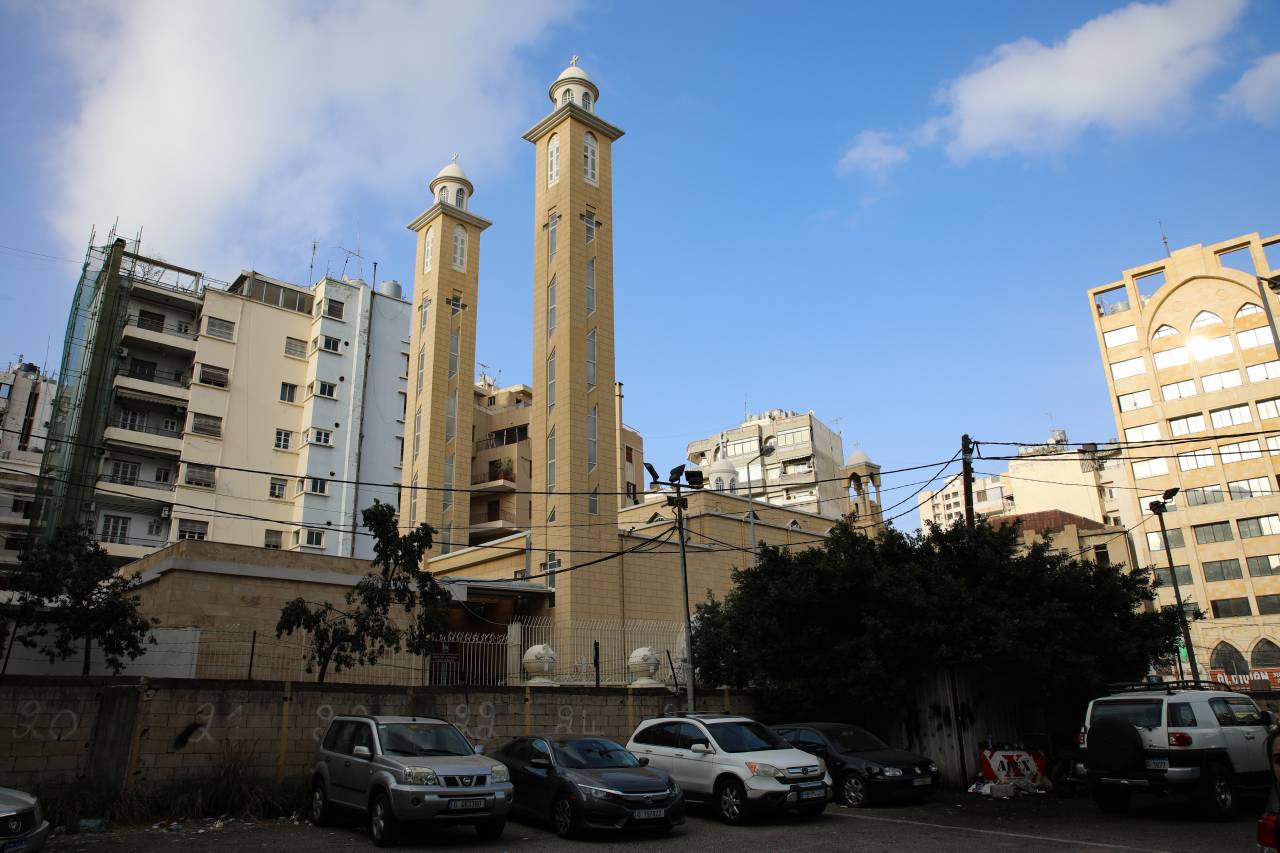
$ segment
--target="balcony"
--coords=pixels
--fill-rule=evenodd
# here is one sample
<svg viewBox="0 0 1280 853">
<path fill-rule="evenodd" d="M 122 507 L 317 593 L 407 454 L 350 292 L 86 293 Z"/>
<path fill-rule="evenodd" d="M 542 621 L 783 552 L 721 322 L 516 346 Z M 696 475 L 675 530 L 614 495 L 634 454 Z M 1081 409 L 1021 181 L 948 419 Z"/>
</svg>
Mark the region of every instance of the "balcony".
<svg viewBox="0 0 1280 853">
<path fill-rule="evenodd" d="M 145 399 L 152 399 L 162 402 L 177 400 L 185 402 L 189 399 L 189 374 L 185 371 L 175 371 L 166 369 L 146 367 L 135 364 L 118 368 L 112 385 L 116 389 L 146 395 Z"/>
<path fill-rule="evenodd" d="M 149 481 L 136 477 L 130 477 L 125 475 L 103 474 L 98 477 L 99 483 L 108 484 L 104 491 L 115 497 L 130 497 L 150 503 L 171 500 L 176 485 L 172 482 L 161 482 Z"/>
<path fill-rule="evenodd" d="M 195 321 L 166 322 L 149 317 L 130 315 L 126 319 L 122 335 L 125 344 L 142 343 L 166 351 L 188 356 L 195 352 L 197 335 Z"/>
<path fill-rule="evenodd" d="M 524 528 L 518 523 L 514 512 L 501 512 L 494 519 L 488 514 L 481 514 L 473 515 L 470 525 L 470 543 L 474 545 L 512 534 L 523 532 Z"/>
<path fill-rule="evenodd" d="M 151 553 L 167 543 L 151 538 L 120 536 L 119 535 L 99 533 L 96 538 L 103 549 L 111 556 L 131 560 L 138 559 Z"/>
<path fill-rule="evenodd" d="M 507 472 L 492 472 L 488 474 L 472 478 L 472 493 L 508 493 L 516 491 L 517 486 L 514 472 Z"/>
<path fill-rule="evenodd" d="M 172 422 L 174 426 L 149 424 L 147 417 L 136 412 L 114 412 L 104 433 L 104 439 L 109 443 L 114 442 L 153 451 L 159 451 L 164 455 L 180 455 L 182 448 L 181 418 L 166 416 L 162 419 Z"/>
</svg>

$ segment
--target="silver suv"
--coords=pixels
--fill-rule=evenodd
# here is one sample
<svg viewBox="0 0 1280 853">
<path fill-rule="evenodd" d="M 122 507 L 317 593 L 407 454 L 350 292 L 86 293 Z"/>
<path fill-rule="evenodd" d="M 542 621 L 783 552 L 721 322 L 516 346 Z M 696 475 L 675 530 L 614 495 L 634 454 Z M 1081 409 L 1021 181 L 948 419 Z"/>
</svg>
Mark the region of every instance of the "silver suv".
<svg viewBox="0 0 1280 853">
<path fill-rule="evenodd" d="M 1235 815 L 1240 789 L 1262 789 L 1270 784 L 1269 759 L 1264 748 L 1271 715 L 1259 709 L 1252 699 L 1216 683 L 1180 681 L 1128 686 L 1090 702 L 1080 736 L 1089 782 L 1096 804 L 1105 811 L 1122 811 L 1128 808 L 1133 791 L 1161 794 L 1185 794 L 1197 797 L 1210 817 L 1227 818 Z"/>
<path fill-rule="evenodd" d="M 483 747 L 473 745 L 459 729 L 444 720 L 426 717 L 338 716 L 333 719 L 318 749 L 312 782 L 311 819 L 317 826 L 327 823 L 335 806 L 369 813 L 373 842 L 380 847 L 395 844 L 402 822 L 430 822 L 472 824 L 481 838 L 494 840 L 502 834 L 513 791 L 506 766 L 482 756 Z"/>
</svg>

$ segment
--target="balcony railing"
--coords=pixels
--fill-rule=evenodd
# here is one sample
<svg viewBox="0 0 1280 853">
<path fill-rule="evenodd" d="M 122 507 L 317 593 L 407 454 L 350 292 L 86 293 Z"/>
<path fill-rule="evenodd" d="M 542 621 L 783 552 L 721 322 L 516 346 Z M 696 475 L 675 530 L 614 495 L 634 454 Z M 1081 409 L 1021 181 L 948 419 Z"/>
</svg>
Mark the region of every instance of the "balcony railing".
<svg viewBox="0 0 1280 853">
<path fill-rule="evenodd" d="M 149 481 L 138 477 L 115 474 L 103 474 L 98 478 L 101 482 L 166 491 L 174 491 L 174 482 L 165 482 Z"/>
<path fill-rule="evenodd" d="M 131 365 L 131 366 L 118 368 L 116 372 L 120 376 L 147 381 L 155 382 L 176 387 L 185 388 L 189 387 L 189 378 L 185 371 L 171 371 L 158 368 L 148 368 Z"/>
<path fill-rule="evenodd" d="M 485 475 L 473 476 L 472 481 L 472 485 L 478 485 L 491 482 L 502 481 L 516 483 L 516 474 L 512 471 L 502 471 L 500 472 L 492 472 Z"/>
<path fill-rule="evenodd" d="M 195 321 L 181 321 L 170 323 L 131 315 L 126 318 L 126 325 L 133 326 L 150 331 L 172 335 L 192 340 L 197 338 Z"/>
<path fill-rule="evenodd" d="M 97 541 L 106 544 L 129 545 L 154 548 L 158 548 L 166 544 L 166 540 L 158 537 L 138 537 L 109 532 L 101 532 L 96 535 Z"/>
<path fill-rule="evenodd" d="M 139 432 L 166 437 L 180 438 L 181 432 L 179 427 L 172 428 L 148 425 L 145 422 L 117 416 L 109 422 L 109 426 L 127 430 Z"/>
</svg>

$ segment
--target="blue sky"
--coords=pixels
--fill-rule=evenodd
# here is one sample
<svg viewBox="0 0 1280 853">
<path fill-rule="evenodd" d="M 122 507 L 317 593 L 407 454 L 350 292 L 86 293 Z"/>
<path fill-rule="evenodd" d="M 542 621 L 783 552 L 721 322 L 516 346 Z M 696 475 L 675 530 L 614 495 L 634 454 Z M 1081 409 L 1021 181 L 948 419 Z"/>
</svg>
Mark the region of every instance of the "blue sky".
<svg viewBox="0 0 1280 853">
<path fill-rule="evenodd" d="M 1041 440 L 1056 426 L 1078 440 L 1108 439 L 1114 431 L 1085 291 L 1161 254 L 1159 219 L 1173 247 L 1280 229 L 1276 133 L 1280 126 L 1280 7 L 1265 0 L 1136 4 L 1003 2 L 791 5 L 635 3 L 410 4 L 138 3 L 1 7 L 0 167 L 7 201 L 0 214 L 0 358 L 58 359 L 69 299 L 90 226 L 144 232 L 144 249 L 226 280 L 245 267 L 303 283 L 315 239 L 318 271 L 341 271 L 344 245 L 379 263 L 379 277 L 411 282 L 412 241 L 404 225 L 429 204 L 426 183 L 455 150 L 477 188 L 471 210 L 494 221 L 482 242 L 478 356 L 507 383 L 530 380 L 533 152 L 519 135 L 549 110 L 545 89 L 574 52 L 601 88 L 600 114 L 628 131 L 614 149 L 618 377 L 626 384 L 625 420 L 645 434 L 647 455 L 661 469 L 682 461 L 685 442 L 736 424 L 746 408 L 812 409 L 888 469 L 949 458 L 964 431 L 980 439 Z M 886 478 L 887 487 L 921 479 L 915 474 Z"/>
</svg>

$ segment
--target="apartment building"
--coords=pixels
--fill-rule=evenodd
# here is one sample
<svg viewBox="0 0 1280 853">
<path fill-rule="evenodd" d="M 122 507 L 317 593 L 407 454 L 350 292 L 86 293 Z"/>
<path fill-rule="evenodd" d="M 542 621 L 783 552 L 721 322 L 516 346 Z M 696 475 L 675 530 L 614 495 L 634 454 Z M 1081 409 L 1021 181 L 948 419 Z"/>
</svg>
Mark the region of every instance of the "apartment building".
<svg viewBox="0 0 1280 853">
<path fill-rule="evenodd" d="M 17 563 L 19 554 L 27 541 L 41 459 L 44 450 L 46 430 L 56 392 L 56 381 L 43 373 L 40 367 L 31 363 L 20 362 L 8 366 L 0 375 L 0 540 L 0 569 Z"/>
<path fill-rule="evenodd" d="M 1171 554 L 1183 597 L 1204 612 L 1208 619 L 1191 623 L 1192 638 L 1201 667 L 1222 678 L 1247 679 L 1251 670 L 1280 683 L 1280 498 L 1280 365 L 1270 316 L 1278 305 L 1263 281 L 1280 273 L 1280 235 L 1264 238 L 1254 233 L 1212 245 L 1194 245 L 1173 251 L 1169 256 L 1125 271 L 1121 279 L 1089 290 L 1088 294 L 1111 405 L 1135 488 L 1120 493 L 1124 515 L 1143 523 L 1136 538 L 1139 560 L 1156 567 L 1163 583 L 1158 592 L 1160 603 L 1171 606 L 1174 598 L 1166 557 Z M 1167 542 L 1163 539 L 1149 505 L 1171 487 L 1181 490 L 1166 506 Z"/>
<path fill-rule="evenodd" d="M 205 540 L 364 558 L 372 556 L 371 538 L 360 531 L 360 510 L 376 501 L 393 502 L 398 499 L 408 356 L 409 304 L 400 297 L 399 284 L 385 281 L 376 291 L 361 281 L 326 278 L 308 289 L 246 270 L 229 284 L 130 250 L 122 239 L 95 249 L 76 294 L 63 361 L 64 377 L 51 426 L 61 452 L 47 456 L 39 519 L 44 530 L 66 523 L 90 523 L 105 550 L 131 560 L 177 540 Z"/>
<path fill-rule="evenodd" d="M 772 409 L 750 417 L 731 429 L 687 444 L 687 459 L 703 468 L 709 487 L 747 496 L 749 490 L 752 499 L 834 519 L 853 514 L 862 519 L 879 521 L 879 469 L 862 450 L 855 450 L 845 462 L 841 436 L 823 423 L 814 413 Z M 851 501 L 851 483 L 856 491 Z M 762 455 L 762 448 L 772 448 Z"/>
<path fill-rule="evenodd" d="M 957 473 L 946 478 L 942 487 L 935 490 L 924 490 L 919 493 L 918 500 L 922 529 L 931 524 L 946 528 L 965 519 L 964 498 L 962 477 Z M 1006 513 L 1010 509 L 1006 501 L 1006 485 L 1000 475 L 974 476 L 974 519 L 988 518 Z"/>
</svg>

